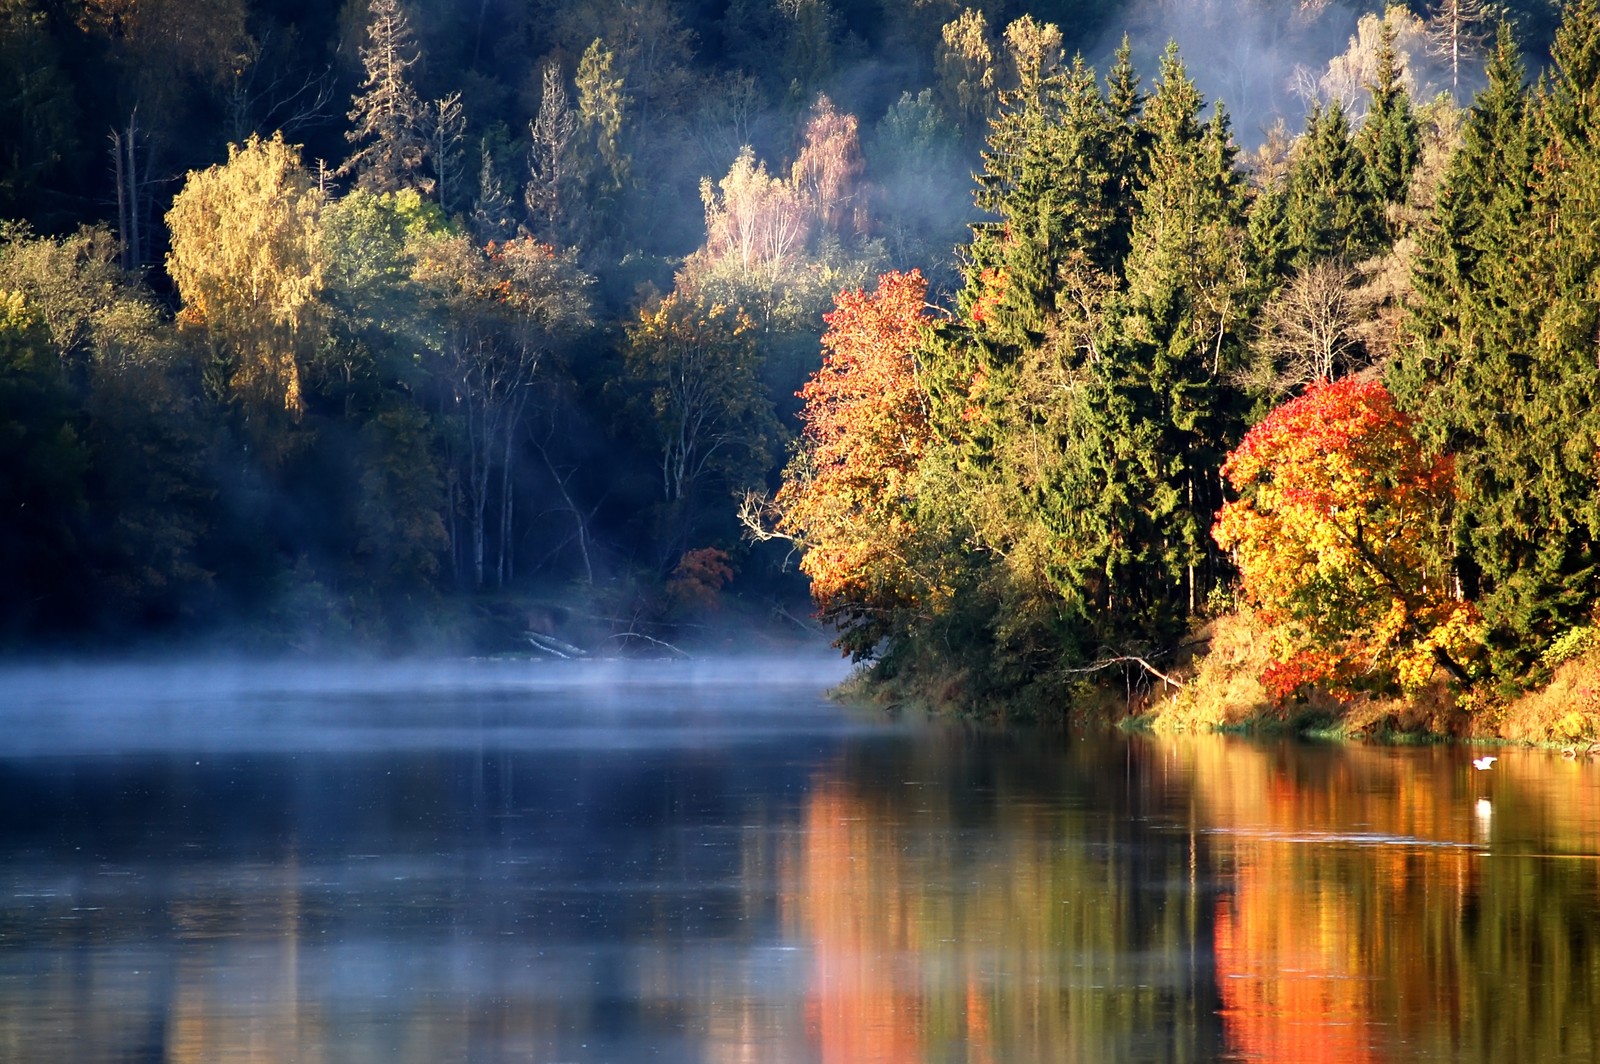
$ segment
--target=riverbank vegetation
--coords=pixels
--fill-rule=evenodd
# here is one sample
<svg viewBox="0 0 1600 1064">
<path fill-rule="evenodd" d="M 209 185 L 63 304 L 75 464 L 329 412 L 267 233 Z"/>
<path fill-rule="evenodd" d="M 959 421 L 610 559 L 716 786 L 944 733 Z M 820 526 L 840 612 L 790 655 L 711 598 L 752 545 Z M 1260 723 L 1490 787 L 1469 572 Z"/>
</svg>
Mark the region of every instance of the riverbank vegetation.
<svg viewBox="0 0 1600 1064">
<path fill-rule="evenodd" d="M 1080 61 L 1054 66 L 1053 40 L 1000 103 L 977 199 L 995 220 L 975 224 L 955 307 L 886 359 L 917 382 L 927 427 L 896 412 L 907 400 L 877 389 L 866 402 L 833 379 L 853 372 L 833 348 L 808 397 L 807 430 L 775 508 L 807 545 L 814 578 L 842 559 L 872 557 L 869 585 L 820 578 L 812 588 L 844 629 L 841 646 L 875 657 L 874 674 L 898 694 L 979 711 L 994 703 L 1040 709 L 1119 673 L 1131 705 L 1159 727 L 1218 727 L 1277 719 L 1348 734 L 1401 730 L 1587 742 L 1600 724 L 1585 692 L 1594 672 L 1600 437 L 1591 401 L 1597 373 L 1595 86 L 1600 67 L 1600 23 L 1594 3 L 1568 4 L 1546 72 L 1531 86 L 1504 26 L 1488 58 L 1487 85 L 1464 114 L 1443 101 L 1413 105 L 1398 45 L 1404 14 L 1382 21 L 1358 105 L 1316 105 L 1287 151 L 1241 167 L 1225 109 L 1204 103 L 1173 49 L 1146 91 L 1120 56 L 1103 79 Z M 826 477 L 855 463 L 823 428 L 832 416 L 876 403 L 919 459 L 853 473 L 874 491 L 846 493 Z M 837 520 L 808 493 L 843 496 L 857 515 L 885 509 L 894 513 L 862 530 Z"/>
<path fill-rule="evenodd" d="M 1593 0 L 1499 8 L 1452 2 L 1388 10 L 1231 2 L 1199 8 L 1027 3 L 604 0 L 591 4 L 352 0 L 341 7 L 233 0 L 196 12 L 171 0 L 0 2 L 0 72 L 14 105 L 1 118 L 0 340 L 1 645 L 25 652 L 210 641 L 269 650 L 667 652 L 761 629 L 816 635 L 794 567 L 874 696 L 987 715 L 1151 714 L 1166 727 L 1206 727 L 1272 718 L 1521 737 L 1592 737 L 1600 572 L 1597 245 L 1600 23 Z"/>
</svg>

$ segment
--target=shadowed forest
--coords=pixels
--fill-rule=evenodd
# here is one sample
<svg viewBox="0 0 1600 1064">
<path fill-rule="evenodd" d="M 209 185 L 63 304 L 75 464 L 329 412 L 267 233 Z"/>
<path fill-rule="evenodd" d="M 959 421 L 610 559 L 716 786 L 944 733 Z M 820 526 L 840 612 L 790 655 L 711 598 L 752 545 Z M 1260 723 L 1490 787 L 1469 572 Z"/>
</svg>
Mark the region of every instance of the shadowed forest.
<svg viewBox="0 0 1600 1064">
<path fill-rule="evenodd" d="M 822 620 L 879 691 L 967 711 L 1048 714 L 1090 690 L 1198 727 L 1255 715 L 1361 715 L 1355 726 L 1593 738 L 1600 643 L 1600 420 L 1591 401 L 1599 373 L 1600 17 L 1595 4 L 1448 0 L 1415 8 L 1197 0 L 1007 2 L 780 0 L 351 0 L 340 8 L 282 0 L 0 0 L 0 289 L 0 642 L 18 652 L 197 643 L 273 651 L 658 650 L 726 629 L 799 633 Z M 1509 698 L 1553 680 L 1568 687 L 1535 723 L 1509 713 Z"/>
</svg>

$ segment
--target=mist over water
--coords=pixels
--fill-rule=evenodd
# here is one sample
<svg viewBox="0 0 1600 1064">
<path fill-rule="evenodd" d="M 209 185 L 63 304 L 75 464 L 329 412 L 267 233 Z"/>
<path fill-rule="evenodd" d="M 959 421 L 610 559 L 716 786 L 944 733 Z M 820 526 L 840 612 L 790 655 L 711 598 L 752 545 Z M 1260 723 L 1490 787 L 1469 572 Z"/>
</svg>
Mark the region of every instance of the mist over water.
<svg viewBox="0 0 1600 1064">
<path fill-rule="evenodd" d="M 681 660 L 416 660 L 374 663 L 288 662 L 212 662 L 168 665 L 84 664 L 8 669 L 0 673 L 0 758 L 178 751 L 222 753 L 355 752 L 385 749 L 475 749 L 487 744 L 515 749 L 595 747 L 629 748 L 746 742 L 791 730 L 853 726 L 849 717 L 822 698 L 822 692 L 846 678 L 850 664 L 826 649 L 781 654 Z"/>
</svg>

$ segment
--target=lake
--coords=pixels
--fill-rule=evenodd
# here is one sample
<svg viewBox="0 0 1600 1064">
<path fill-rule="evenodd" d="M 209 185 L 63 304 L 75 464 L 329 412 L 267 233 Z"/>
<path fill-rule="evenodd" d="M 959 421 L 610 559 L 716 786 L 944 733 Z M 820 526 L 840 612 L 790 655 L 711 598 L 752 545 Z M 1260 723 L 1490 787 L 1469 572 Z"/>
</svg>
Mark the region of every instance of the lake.
<svg viewBox="0 0 1600 1064">
<path fill-rule="evenodd" d="M 1473 771 L 1468 747 L 1383 748 L 1022 731 L 890 719 L 825 701 L 843 666 L 822 658 L 701 663 L 546 663 L 44 668 L 0 673 L 0 1059 L 11 1062 L 618 1062 L 1427 1061 L 1592 1061 L 1600 1058 L 1600 762 L 1507 748 L 1491 771 Z"/>
</svg>

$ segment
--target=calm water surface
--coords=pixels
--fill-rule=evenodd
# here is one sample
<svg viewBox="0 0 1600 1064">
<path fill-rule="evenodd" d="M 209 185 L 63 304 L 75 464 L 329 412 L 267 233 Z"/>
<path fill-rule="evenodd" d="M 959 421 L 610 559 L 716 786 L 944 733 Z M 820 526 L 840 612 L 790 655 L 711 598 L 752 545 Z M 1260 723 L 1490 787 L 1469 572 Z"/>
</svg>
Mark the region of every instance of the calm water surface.
<svg viewBox="0 0 1600 1064">
<path fill-rule="evenodd" d="M 826 704 L 820 689 L 840 675 L 831 662 L 757 662 L 724 665 L 483 663 L 443 667 L 56 670 L 0 674 L 0 1061 L 557 1062 L 1481 1061 L 1600 1060 L 1600 763 L 1509 749 L 1490 773 L 1472 772 L 1467 749 L 1350 749 L 1205 739 L 1086 738 L 889 722 Z"/>
</svg>

